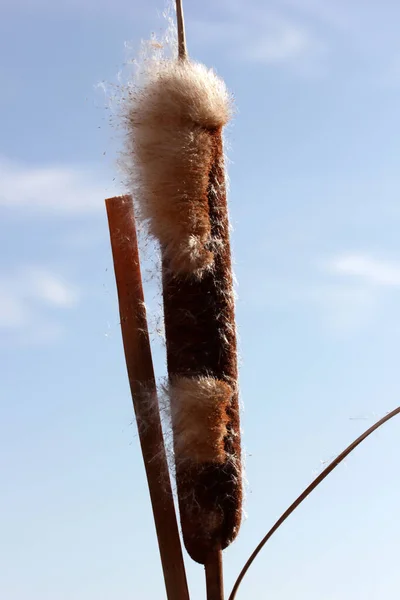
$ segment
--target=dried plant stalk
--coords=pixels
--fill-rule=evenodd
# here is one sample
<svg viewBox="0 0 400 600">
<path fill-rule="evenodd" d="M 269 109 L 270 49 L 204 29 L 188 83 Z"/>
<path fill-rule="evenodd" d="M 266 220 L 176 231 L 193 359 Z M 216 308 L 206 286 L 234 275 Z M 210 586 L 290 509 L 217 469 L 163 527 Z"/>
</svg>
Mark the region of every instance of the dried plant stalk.
<svg viewBox="0 0 400 600">
<path fill-rule="evenodd" d="M 135 413 L 138 424 L 139 435 L 150 495 L 167 593 L 168 600 L 189 600 L 185 571 L 163 439 L 149 339 L 140 268 L 133 204 L 129 195 L 107 199 L 106 203 L 118 296 L 122 332 L 126 362 Z"/>
<path fill-rule="evenodd" d="M 210 552 L 206 559 L 205 566 L 206 582 L 207 600 L 224 600 L 223 572 L 222 567 L 222 550 L 217 548 L 214 551 Z"/>
<path fill-rule="evenodd" d="M 316 478 L 298 497 L 288 508 L 275 523 L 264 537 L 250 556 L 240 573 L 233 587 L 229 600 L 235 600 L 240 585 L 253 562 L 265 545 L 273 535 L 287 519 L 302 503 L 329 475 L 350 454 L 366 439 L 388 421 L 400 414 L 400 406 L 387 414 L 367 430 L 354 441 L 325 468 Z"/>
</svg>

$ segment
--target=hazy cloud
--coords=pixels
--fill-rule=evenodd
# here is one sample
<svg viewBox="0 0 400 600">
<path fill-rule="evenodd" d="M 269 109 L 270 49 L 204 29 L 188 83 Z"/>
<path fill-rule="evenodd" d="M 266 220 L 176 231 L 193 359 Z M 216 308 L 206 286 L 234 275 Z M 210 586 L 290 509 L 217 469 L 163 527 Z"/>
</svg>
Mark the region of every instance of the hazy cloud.
<svg viewBox="0 0 400 600">
<path fill-rule="evenodd" d="M 234 2 L 224 3 L 225 10 L 213 15 L 213 20 L 198 19 L 191 22 L 190 31 L 200 45 L 209 44 L 218 46 L 219 50 L 241 62 L 250 62 L 274 65 L 287 65 L 297 68 L 314 65 L 319 59 L 323 52 L 323 44 L 307 26 L 281 13 L 256 3 L 248 3 L 245 8 L 238 7 Z"/>
<path fill-rule="evenodd" d="M 42 267 L 30 266 L 17 269 L 11 273 L 0 274 L 0 329 L 3 339 L 10 339 L 22 343 L 40 343 L 54 339 L 61 333 L 62 329 L 57 319 L 57 314 L 60 310 L 71 309 L 77 305 L 79 298 L 77 288 L 60 276 Z"/>
<path fill-rule="evenodd" d="M 14 162 L 0 157 L 0 206 L 32 212 L 45 212 L 53 215 L 78 214 L 90 213 L 103 210 L 104 198 L 118 192 L 107 183 L 99 178 L 99 174 L 88 169 L 65 166 L 29 166 Z"/>
<path fill-rule="evenodd" d="M 335 258 L 331 261 L 329 266 L 334 273 L 354 278 L 368 284 L 379 286 L 400 286 L 400 263 L 387 262 L 373 258 L 369 256 L 360 254 L 344 254 Z"/>
</svg>

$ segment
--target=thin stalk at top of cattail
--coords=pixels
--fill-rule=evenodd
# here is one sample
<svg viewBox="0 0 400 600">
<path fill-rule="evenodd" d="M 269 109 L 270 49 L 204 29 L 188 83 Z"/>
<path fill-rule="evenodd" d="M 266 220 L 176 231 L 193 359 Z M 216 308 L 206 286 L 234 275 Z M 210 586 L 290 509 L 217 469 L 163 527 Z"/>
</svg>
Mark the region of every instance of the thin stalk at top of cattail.
<svg viewBox="0 0 400 600">
<path fill-rule="evenodd" d="M 242 495 L 241 476 L 237 357 L 233 288 L 222 130 L 231 117 L 231 101 L 224 82 L 210 69 L 189 59 L 180 44 L 179 60 L 157 56 L 145 64 L 144 82 L 140 88 L 130 89 L 127 110 L 129 173 L 141 215 L 147 221 L 150 234 L 159 241 L 162 257 L 162 275 L 170 406 L 174 445 L 175 468 L 182 529 L 185 546 L 193 559 L 204 565 L 212 553 L 225 548 L 236 536 L 240 524 Z M 180 41 L 184 40 L 182 20 L 181 24 Z"/>
<path fill-rule="evenodd" d="M 179 59 L 183 60 L 187 58 L 186 38 L 185 34 L 184 17 L 183 11 L 182 0 L 176 0 L 177 24 L 178 48 L 178 55 Z"/>
</svg>

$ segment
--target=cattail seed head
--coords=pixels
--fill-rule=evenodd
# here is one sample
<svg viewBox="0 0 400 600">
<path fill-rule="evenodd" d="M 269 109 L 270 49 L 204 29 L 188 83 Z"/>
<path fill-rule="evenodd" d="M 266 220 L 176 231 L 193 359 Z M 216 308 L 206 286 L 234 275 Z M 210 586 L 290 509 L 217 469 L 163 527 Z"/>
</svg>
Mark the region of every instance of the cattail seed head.
<svg viewBox="0 0 400 600">
<path fill-rule="evenodd" d="M 159 242 L 162 258 L 162 278 L 170 405 L 177 487 L 183 537 L 187 550 L 194 560 L 204 564 L 208 553 L 216 547 L 225 548 L 236 536 L 240 524 L 242 500 L 236 335 L 234 315 L 234 303 L 222 131 L 232 113 L 230 97 L 223 81 L 211 70 L 188 59 L 168 60 L 161 58 L 149 62 L 141 87 L 130 87 L 125 111 L 128 139 L 128 174 L 141 217 L 147 222 L 149 234 Z"/>
</svg>

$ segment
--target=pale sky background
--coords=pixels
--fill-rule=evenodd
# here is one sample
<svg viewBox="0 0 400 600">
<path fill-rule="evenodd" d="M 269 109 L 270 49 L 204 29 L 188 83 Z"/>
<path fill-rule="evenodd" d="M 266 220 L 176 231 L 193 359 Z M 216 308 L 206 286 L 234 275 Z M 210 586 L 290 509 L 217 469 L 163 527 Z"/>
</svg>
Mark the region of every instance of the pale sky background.
<svg viewBox="0 0 400 600">
<path fill-rule="evenodd" d="M 237 313 L 241 356 L 241 388 L 247 480 L 246 519 L 237 540 L 225 554 L 227 592 L 250 552 L 284 509 L 324 465 L 364 429 L 400 403 L 400 166 L 400 4 L 395 0 L 206 0 L 185 0 L 188 46 L 192 56 L 218 69 L 235 96 L 238 112 L 229 132 L 232 224 L 238 293 Z M 103 200 L 121 187 L 115 161 L 121 139 L 111 127 L 99 81 L 116 82 L 128 40 L 137 51 L 140 39 L 162 29 L 162 0 L 0 0 L 0 395 L 0 597 L 5 600 L 152 600 L 166 598 L 124 366 L 107 226 Z M 400 506 L 400 421 L 393 420 L 363 445 L 299 509 L 269 543 L 245 579 L 237 599 L 312 600 L 399 599 Z M 192 600 L 204 599 L 203 568 L 187 560 Z M 155 358 L 158 376 L 165 374 L 162 344 L 156 341 Z M 148 303 L 157 311 L 153 285 L 146 285 Z"/>
</svg>

